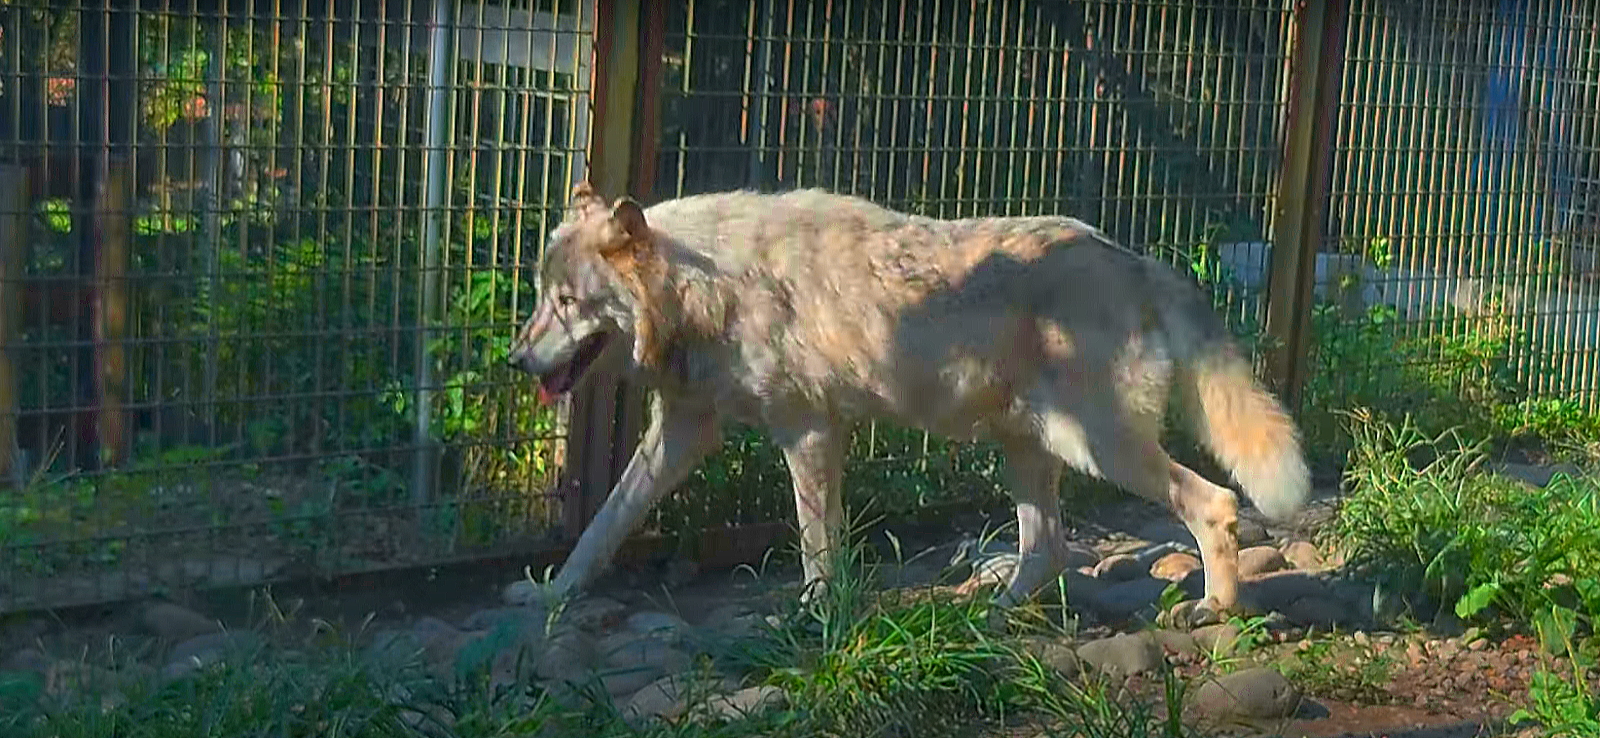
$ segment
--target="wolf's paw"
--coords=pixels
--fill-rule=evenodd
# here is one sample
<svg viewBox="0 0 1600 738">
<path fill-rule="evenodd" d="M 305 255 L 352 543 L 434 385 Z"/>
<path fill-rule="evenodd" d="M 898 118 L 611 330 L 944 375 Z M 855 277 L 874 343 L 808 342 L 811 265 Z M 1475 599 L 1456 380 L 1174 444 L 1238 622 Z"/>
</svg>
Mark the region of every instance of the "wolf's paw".
<svg viewBox="0 0 1600 738">
<path fill-rule="evenodd" d="M 1187 600 L 1176 604 L 1160 616 L 1158 624 L 1176 630 L 1188 630 L 1224 622 L 1229 614 L 1227 608 L 1223 608 L 1213 599 L 1208 598 L 1200 600 Z"/>
</svg>

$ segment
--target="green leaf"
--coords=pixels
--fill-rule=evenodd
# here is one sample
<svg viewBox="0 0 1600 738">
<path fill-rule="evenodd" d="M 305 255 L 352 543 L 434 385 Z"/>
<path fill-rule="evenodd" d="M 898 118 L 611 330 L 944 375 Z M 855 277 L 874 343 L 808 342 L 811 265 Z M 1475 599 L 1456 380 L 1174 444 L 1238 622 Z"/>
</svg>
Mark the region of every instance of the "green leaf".
<svg viewBox="0 0 1600 738">
<path fill-rule="evenodd" d="M 1455 613 L 1459 618 L 1466 619 L 1479 613 L 1491 604 L 1501 591 L 1501 584 L 1497 581 L 1492 581 L 1473 588 L 1460 598 L 1455 606 Z"/>
</svg>

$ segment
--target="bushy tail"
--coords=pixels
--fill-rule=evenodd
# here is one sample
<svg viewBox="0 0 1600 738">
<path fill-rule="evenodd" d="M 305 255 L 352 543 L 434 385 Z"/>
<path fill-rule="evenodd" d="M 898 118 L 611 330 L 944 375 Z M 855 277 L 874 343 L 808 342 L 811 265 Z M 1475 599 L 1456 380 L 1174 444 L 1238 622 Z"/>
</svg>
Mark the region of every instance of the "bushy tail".
<svg viewBox="0 0 1600 738">
<path fill-rule="evenodd" d="M 1300 510 L 1310 493 L 1310 475 L 1301 451 L 1299 435 L 1293 421 L 1275 397 L 1257 383 L 1250 366 L 1231 344 L 1211 341 L 1189 358 L 1180 380 L 1191 395 L 1187 414 L 1197 437 L 1231 473 L 1257 508 L 1270 519 L 1286 522 Z"/>
</svg>

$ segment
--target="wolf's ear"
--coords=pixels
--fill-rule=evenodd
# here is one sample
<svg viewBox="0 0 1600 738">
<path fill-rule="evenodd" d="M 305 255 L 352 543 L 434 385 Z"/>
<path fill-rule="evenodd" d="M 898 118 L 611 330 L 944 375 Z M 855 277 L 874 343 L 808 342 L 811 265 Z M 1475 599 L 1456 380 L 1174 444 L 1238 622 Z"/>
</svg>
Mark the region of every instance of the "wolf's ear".
<svg viewBox="0 0 1600 738">
<path fill-rule="evenodd" d="M 648 226 L 642 209 L 638 203 L 631 198 L 625 196 L 618 199 L 612 209 L 612 217 L 614 221 L 624 234 L 631 240 L 637 240 L 646 239 L 649 234 Z"/>
<path fill-rule="evenodd" d="M 589 181 L 583 180 L 573 186 L 569 196 L 568 211 L 569 216 L 581 216 L 592 210 L 604 208 L 605 203 L 602 197 L 598 194 Z"/>
</svg>

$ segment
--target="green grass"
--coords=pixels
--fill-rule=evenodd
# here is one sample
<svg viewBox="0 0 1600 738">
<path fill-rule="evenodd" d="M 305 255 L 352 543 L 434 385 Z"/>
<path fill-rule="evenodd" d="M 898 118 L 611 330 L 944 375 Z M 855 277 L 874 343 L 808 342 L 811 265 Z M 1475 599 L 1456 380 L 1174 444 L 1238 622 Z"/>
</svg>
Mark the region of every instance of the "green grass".
<svg viewBox="0 0 1600 738">
<path fill-rule="evenodd" d="M 1586 674 L 1600 654 L 1596 625 L 1600 616 L 1600 488 L 1591 476 L 1558 476 L 1541 489 L 1485 471 L 1487 441 L 1468 442 L 1460 432 L 1424 433 L 1409 417 L 1395 425 L 1364 411 L 1350 413 L 1348 425 L 1353 443 L 1345 476 L 1346 496 L 1328 534 L 1329 542 L 1343 549 L 1354 571 L 1402 597 L 1409 612 L 1427 619 L 1441 610 L 1496 630 L 1530 630 L 1542 643 L 1546 661 L 1536 674 L 1519 719 L 1536 720 L 1549 735 L 1600 736 L 1600 698 Z"/>
</svg>

